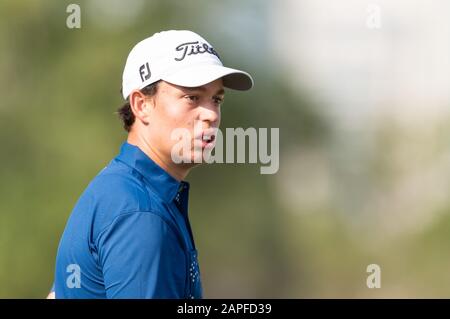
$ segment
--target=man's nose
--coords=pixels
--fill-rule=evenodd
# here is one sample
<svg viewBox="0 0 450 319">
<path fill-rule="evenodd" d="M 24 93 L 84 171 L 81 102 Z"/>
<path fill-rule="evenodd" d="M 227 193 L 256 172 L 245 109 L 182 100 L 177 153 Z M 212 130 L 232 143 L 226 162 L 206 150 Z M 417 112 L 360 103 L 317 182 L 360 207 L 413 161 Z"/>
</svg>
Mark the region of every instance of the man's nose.
<svg viewBox="0 0 450 319">
<path fill-rule="evenodd" d="M 211 104 L 205 104 L 199 107 L 201 108 L 200 113 L 200 120 L 203 121 L 207 121 L 213 123 L 217 123 L 220 118 L 220 109 L 217 105 L 213 105 L 213 103 L 209 103 Z"/>
</svg>

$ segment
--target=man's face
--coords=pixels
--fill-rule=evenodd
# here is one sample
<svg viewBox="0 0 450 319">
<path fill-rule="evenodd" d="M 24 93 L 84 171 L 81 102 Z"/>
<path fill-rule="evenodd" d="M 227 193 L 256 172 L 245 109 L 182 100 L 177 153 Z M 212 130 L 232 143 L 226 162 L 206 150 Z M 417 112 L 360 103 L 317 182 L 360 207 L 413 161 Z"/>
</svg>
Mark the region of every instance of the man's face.
<svg viewBox="0 0 450 319">
<path fill-rule="evenodd" d="M 183 138 L 183 144 L 188 146 L 181 151 L 180 156 L 184 162 L 189 162 L 188 166 L 193 166 L 195 158 L 201 158 L 203 150 L 214 148 L 214 137 L 208 140 L 208 136 L 214 135 L 216 130 L 220 124 L 220 106 L 224 97 L 224 90 L 221 78 L 202 86 L 193 88 L 182 87 L 161 81 L 158 86 L 156 95 L 150 98 L 154 104 L 146 134 L 151 146 L 163 162 L 172 161 L 172 151 L 176 145 L 180 145 L 180 139 Z M 173 134 L 177 132 L 184 132 L 183 137 L 179 134 Z"/>
</svg>

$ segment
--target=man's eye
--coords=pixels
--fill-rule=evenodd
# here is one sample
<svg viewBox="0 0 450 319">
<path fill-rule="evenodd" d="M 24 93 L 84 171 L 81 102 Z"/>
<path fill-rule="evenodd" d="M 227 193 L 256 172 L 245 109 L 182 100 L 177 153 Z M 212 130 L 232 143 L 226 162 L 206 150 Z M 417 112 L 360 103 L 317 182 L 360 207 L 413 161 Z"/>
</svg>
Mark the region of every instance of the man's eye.
<svg viewBox="0 0 450 319">
<path fill-rule="evenodd" d="M 219 97 L 214 97 L 213 99 L 216 104 L 221 104 L 223 102 L 223 98 Z"/>
<path fill-rule="evenodd" d="M 195 102 L 193 101 L 198 101 L 199 99 L 199 97 L 194 95 L 188 95 L 184 97 L 187 98 L 189 100 Z"/>
</svg>

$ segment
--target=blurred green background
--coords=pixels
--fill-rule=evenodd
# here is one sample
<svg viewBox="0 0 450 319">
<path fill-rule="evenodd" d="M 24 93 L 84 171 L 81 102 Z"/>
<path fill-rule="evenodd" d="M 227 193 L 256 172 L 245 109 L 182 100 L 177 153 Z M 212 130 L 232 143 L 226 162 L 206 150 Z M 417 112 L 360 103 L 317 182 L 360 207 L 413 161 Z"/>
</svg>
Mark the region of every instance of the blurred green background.
<svg viewBox="0 0 450 319">
<path fill-rule="evenodd" d="M 371 1 L 346 0 L 333 3 L 323 0 L 274 1 L 254 0 L 199 1 L 113 0 L 60 1 L 48 0 L 1 0 L 0 5 L 0 132 L 1 154 L 0 177 L 0 298 L 44 298 L 51 287 L 57 246 L 67 219 L 77 199 L 89 182 L 117 153 L 126 136 L 114 112 L 123 103 L 119 92 L 123 67 L 128 53 L 134 44 L 158 31 L 169 29 L 190 29 L 205 37 L 217 50 L 227 65 L 246 70 L 253 75 L 256 84 L 253 90 L 245 93 L 228 92 L 222 111 L 222 127 L 280 128 L 280 169 L 275 175 L 260 175 L 259 164 L 214 164 L 195 169 L 187 180 L 191 182 L 190 215 L 199 254 L 205 298 L 412 297 L 450 297 L 450 92 L 450 4 L 445 1 L 377 1 L 375 8 Z M 67 7 L 71 2 L 81 6 L 81 29 L 70 29 L 66 27 Z M 368 289 L 366 266 L 375 263 L 381 267 L 381 289 Z"/>
</svg>

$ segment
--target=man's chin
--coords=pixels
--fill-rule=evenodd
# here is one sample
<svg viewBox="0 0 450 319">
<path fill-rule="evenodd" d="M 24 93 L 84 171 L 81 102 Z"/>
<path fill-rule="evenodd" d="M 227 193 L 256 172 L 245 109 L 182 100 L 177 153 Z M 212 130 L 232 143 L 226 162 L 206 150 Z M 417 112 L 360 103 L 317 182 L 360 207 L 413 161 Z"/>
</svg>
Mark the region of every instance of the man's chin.
<svg viewBox="0 0 450 319">
<path fill-rule="evenodd" d="M 175 164 L 182 167 L 187 168 L 191 168 L 197 166 L 201 164 L 208 163 L 208 161 L 211 157 L 211 152 L 206 149 L 203 149 L 205 150 L 194 152 L 192 152 L 193 154 L 189 156 L 181 156 L 176 158 L 172 158 Z"/>
<path fill-rule="evenodd" d="M 185 159 L 183 162 L 176 164 L 178 166 L 186 169 L 190 169 L 197 166 L 202 164 L 206 162 L 202 161 L 201 163 L 193 161 L 195 160 L 193 159 Z"/>
<path fill-rule="evenodd" d="M 189 167 L 190 168 L 198 166 L 204 163 L 204 161 L 200 162 L 197 162 L 197 163 L 193 161 L 187 163 L 185 163 L 186 167 Z"/>
</svg>

